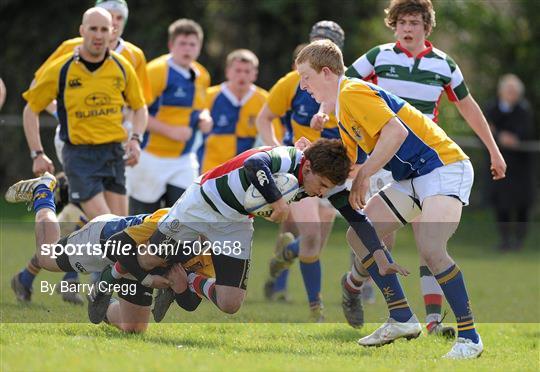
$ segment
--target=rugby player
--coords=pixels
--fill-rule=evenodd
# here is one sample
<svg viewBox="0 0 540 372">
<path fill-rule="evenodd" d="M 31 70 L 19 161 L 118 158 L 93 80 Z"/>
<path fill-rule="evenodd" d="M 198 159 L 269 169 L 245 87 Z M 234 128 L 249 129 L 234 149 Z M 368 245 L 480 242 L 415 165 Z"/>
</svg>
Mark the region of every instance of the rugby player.
<svg viewBox="0 0 540 372">
<path fill-rule="evenodd" d="M 463 205 L 467 205 L 473 181 L 473 168 L 467 156 L 456 143 L 451 140 L 441 128 L 405 101 L 375 85 L 357 79 L 345 77 L 343 59 L 340 49 L 330 41 L 323 40 L 312 43 L 302 50 L 296 60 L 301 79 L 301 86 L 318 101 L 335 108 L 336 115 L 339 119 L 341 136 L 351 155 L 358 153 L 359 149 L 370 155 L 355 175 L 349 198 L 351 206 L 356 209 L 362 209 L 373 222 L 379 236 L 384 236 L 400 228 L 406 223 L 418 217 L 417 242 L 419 252 L 433 273 L 454 313 L 458 324 L 458 338 L 452 348 L 444 357 L 454 359 L 465 359 L 478 357 L 483 352 L 483 344 L 475 328 L 472 310 L 462 274 L 458 266 L 447 253 L 447 243 L 459 224 Z M 397 313 L 373 333 L 359 340 L 359 344 L 365 346 L 381 346 L 401 337 L 416 337 L 421 329 L 416 318 L 409 309 Z M 373 261 L 373 256 L 353 232 L 349 229 L 348 238 L 350 244 L 391 306 L 401 308 L 402 302 L 391 301 L 397 290 L 379 275 Z M 396 181 L 387 186 L 366 204 L 365 198 L 370 176 L 383 167 L 391 171 Z M 505 178 L 504 167 L 492 169 L 495 179 Z M 404 193 L 410 197 L 403 198 Z"/>
</svg>

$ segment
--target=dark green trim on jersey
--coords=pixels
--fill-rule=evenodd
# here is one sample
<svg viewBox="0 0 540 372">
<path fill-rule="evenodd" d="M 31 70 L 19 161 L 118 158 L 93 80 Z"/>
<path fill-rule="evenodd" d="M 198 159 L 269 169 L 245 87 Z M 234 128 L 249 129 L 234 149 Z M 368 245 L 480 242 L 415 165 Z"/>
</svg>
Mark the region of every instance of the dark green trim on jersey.
<svg viewBox="0 0 540 372">
<path fill-rule="evenodd" d="M 462 82 L 462 83 L 455 88 L 453 90 L 459 100 L 461 100 L 466 97 L 469 93 L 469 91 L 466 85 L 465 81 Z"/>
<path fill-rule="evenodd" d="M 230 188 L 228 184 L 228 175 L 223 176 L 216 179 L 216 187 L 219 194 L 221 198 L 228 206 L 242 214 L 248 214 L 244 208 L 242 203 L 236 199 L 236 197 Z"/>
</svg>

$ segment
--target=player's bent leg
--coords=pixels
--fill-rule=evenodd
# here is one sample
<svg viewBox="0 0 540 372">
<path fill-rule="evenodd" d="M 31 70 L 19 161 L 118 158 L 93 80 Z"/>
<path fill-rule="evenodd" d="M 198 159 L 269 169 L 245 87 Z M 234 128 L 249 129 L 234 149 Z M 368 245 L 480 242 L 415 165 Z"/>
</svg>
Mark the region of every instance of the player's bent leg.
<svg viewBox="0 0 540 372">
<path fill-rule="evenodd" d="M 308 299 L 310 310 L 310 320 L 314 322 L 324 322 L 323 307 L 321 296 L 322 277 L 321 272 L 321 264 L 319 258 L 323 243 L 322 231 L 323 227 L 319 209 L 320 202 L 319 198 L 306 198 L 295 204 L 295 208 L 291 208 L 291 213 L 298 227 L 301 239 L 300 240 L 299 251 L 298 255 L 300 263 L 300 267 Z"/>
<path fill-rule="evenodd" d="M 146 287 L 135 281 L 122 278 L 117 282 L 120 286 L 120 291 L 118 291 L 119 301 L 117 302 L 109 299 L 105 316 L 103 320 L 125 332 L 136 333 L 143 333 L 147 328 L 151 310 L 150 309 L 152 302 L 152 288 Z"/>
<path fill-rule="evenodd" d="M 56 178 L 51 174 L 47 172 L 42 176 L 34 179 L 22 180 L 9 187 L 5 195 L 5 200 L 11 203 L 32 202 L 32 207 L 36 214 L 35 221 L 36 248 L 39 254 L 42 244 L 51 244 L 58 240 L 60 232 L 57 219 L 55 214 L 56 208 L 54 200 L 54 190 L 56 186 Z M 15 274 L 11 281 L 11 286 L 18 300 L 25 302 L 31 301 L 32 287 L 32 282 L 39 269 L 41 268 L 38 255 L 35 255 L 31 261 L 28 269 L 24 269 L 19 273 Z"/>
<path fill-rule="evenodd" d="M 361 259 L 362 265 L 369 273 L 375 283 L 381 291 L 386 301 L 389 312 L 389 319 L 373 333 L 357 341 L 362 346 L 381 346 L 392 342 L 399 338 L 413 339 L 419 336 L 421 332 L 421 326 L 409 307 L 408 303 L 396 274 L 381 275 L 372 255 L 370 254 L 352 228 L 348 228 L 347 241 L 356 254 Z M 400 228 L 403 224 L 392 209 L 380 196 L 376 195 L 368 201 L 364 212 L 372 222 L 378 236 L 385 236 Z M 384 250 L 388 260 L 392 263 L 392 258 L 389 252 Z"/>
<path fill-rule="evenodd" d="M 218 308 L 224 312 L 230 314 L 234 314 L 239 310 L 242 305 L 245 298 L 246 293 L 245 289 L 222 285 L 216 285 L 216 300 Z"/>
<path fill-rule="evenodd" d="M 279 234 L 274 247 L 274 257 L 270 260 L 269 269 L 269 277 L 266 281 L 264 287 L 264 292 L 266 300 L 276 300 L 281 298 L 286 299 L 286 284 L 289 268 L 298 255 L 299 249 L 299 242 L 291 232 L 283 232 Z"/>
<path fill-rule="evenodd" d="M 433 335 L 442 336 L 451 339 L 455 338 L 455 329 L 450 326 L 446 326 L 442 323 L 443 319 L 442 313 L 443 291 L 422 256 L 420 254 L 420 271 L 419 269 L 421 289 L 426 312 L 426 328 L 429 335 Z M 412 224 L 413 231 L 416 237 L 418 227 L 418 222 L 413 222 Z"/>
<path fill-rule="evenodd" d="M 104 197 L 107 205 L 111 213 L 116 215 L 123 216 L 128 214 L 128 199 L 124 192 L 124 194 L 106 190 L 104 193 Z"/>
<path fill-rule="evenodd" d="M 107 311 L 106 320 L 108 323 L 125 332 L 130 333 L 142 333 L 146 331 L 150 317 L 150 306 L 143 306 L 131 303 L 121 297 L 118 301 L 112 301 Z"/>
<path fill-rule="evenodd" d="M 462 204 L 457 198 L 441 195 L 424 198 L 422 213 L 417 231 L 418 237 L 418 249 L 440 285 L 445 296 L 455 315 L 458 326 L 458 337 L 450 352 L 445 355 L 446 358 L 457 359 L 467 359 L 479 357 L 483 350 L 483 344 L 475 328 L 473 315 L 462 272 L 448 254 L 446 247 L 449 239 L 455 231 L 461 218 Z"/>
<path fill-rule="evenodd" d="M 100 192 L 92 197 L 88 200 L 79 202 L 81 205 L 84 212 L 88 218 L 90 220 L 98 216 L 105 214 L 109 214 L 112 212 L 108 206 L 103 192 Z"/>
<path fill-rule="evenodd" d="M 250 260 L 233 257 L 222 254 L 212 254 L 212 262 L 216 277 L 211 278 L 202 274 L 192 272 L 188 274 L 188 285 L 190 290 L 198 295 L 202 298 L 206 298 L 212 302 L 222 311 L 231 314 L 236 313 L 240 308 L 245 298 L 245 292 L 247 285 L 249 272 Z"/>
</svg>

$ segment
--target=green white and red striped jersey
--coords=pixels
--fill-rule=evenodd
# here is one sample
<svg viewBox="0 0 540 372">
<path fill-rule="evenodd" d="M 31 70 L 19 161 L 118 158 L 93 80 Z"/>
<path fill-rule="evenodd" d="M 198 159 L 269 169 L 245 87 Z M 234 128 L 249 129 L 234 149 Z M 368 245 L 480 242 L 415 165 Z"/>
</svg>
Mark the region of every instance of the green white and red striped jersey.
<svg viewBox="0 0 540 372">
<path fill-rule="evenodd" d="M 370 50 L 355 61 L 347 70 L 345 75 L 349 77 L 358 77 L 372 82 L 405 100 L 435 122 L 437 121 L 439 103 L 444 90 L 450 101 L 458 101 L 466 97 L 469 93 L 462 74 L 459 68 L 452 58 L 438 49 L 434 48 L 430 42 L 426 41 L 426 49 L 415 58 L 410 52 L 401 46 L 399 42 L 380 45 Z"/>
<path fill-rule="evenodd" d="M 279 173 L 289 173 L 295 175 L 301 186 L 302 182 L 301 169 L 304 157 L 302 152 L 293 147 L 288 147 L 284 146 L 274 147 L 265 146 L 248 150 L 238 155 L 232 159 L 213 169 L 202 175 L 200 179 L 201 188 L 201 192 L 206 202 L 216 211 L 226 217 L 236 218 L 240 215 L 248 215 L 243 205 L 246 192 L 251 183 L 248 178 L 244 166 L 244 161 L 251 156 L 257 153 L 265 152 L 270 156 L 271 160 L 270 170 L 272 174 Z"/>
</svg>

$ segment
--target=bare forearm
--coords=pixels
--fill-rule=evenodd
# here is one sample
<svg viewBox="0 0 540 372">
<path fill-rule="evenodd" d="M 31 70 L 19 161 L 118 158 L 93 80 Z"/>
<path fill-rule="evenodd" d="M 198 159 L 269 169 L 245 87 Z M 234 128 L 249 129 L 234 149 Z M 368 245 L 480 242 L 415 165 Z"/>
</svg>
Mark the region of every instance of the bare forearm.
<svg viewBox="0 0 540 372">
<path fill-rule="evenodd" d="M 265 105 L 259 114 L 256 120 L 256 124 L 260 135 L 262 140 L 265 145 L 278 146 L 280 145 L 279 141 L 278 141 L 272 124 L 272 120 L 278 117 L 270 111 L 266 105 Z"/>
<path fill-rule="evenodd" d="M 405 140 L 408 134 L 407 129 L 395 118 L 389 121 L 382 129 L 377 143 L 372 153 L 361 168 L 361 171 L 364 177 L 370 177 L 378 171 L 391 160 Z"/>
<path fill-rule="evenodd" d="M 133 119 L 133 133 L 139 134 L 143 134 L 145 131 L 147 127 L 148 119 L 148 113 L 147 108 L 148 107 L 144 106 L 143 107 L 135 111 L 134 110 Z"/>
<path fill-rule="evenodd" d="M 499 151 L 498 147 L 495 141 L 487 121 L 476 101 L 470 95 L 456 105 L 462 116 L 471 128 L 481 140 L 491 154 Z"/>
<path fill-rule="evenodd" d="M 39 115 L 33 112 L 28 105 L 24 107 L 23 116 L 23 126 L 26 139 L 30 150 L 36 151 L 43 150 L 40 137 L 39 128 Z"/>
</svg>

